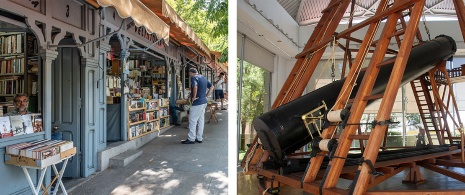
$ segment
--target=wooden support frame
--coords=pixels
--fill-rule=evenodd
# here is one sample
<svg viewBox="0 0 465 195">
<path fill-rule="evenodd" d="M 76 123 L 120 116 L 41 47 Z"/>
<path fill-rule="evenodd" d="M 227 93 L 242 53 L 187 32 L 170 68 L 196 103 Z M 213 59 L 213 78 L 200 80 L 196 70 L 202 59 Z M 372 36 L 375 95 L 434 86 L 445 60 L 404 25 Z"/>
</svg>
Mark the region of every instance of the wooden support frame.
<svg viewBox="0 0 465 195">
<path fill-rule="evenodd" d="M 347 77 L 358 74 L 361 68 L 356 66 L 362 64 L 371 47 L 376 46 L 369 66 L 366 70 L 365 77 L 362 82 L 356 97 L 353 101 L 351 113 L 347 123 L 358 123 L 371 93 L 372 88 L 385 54 L 390 52 L 389 43 L 391 38 L 395 38 L 399 45 L 398 56 L 394 61 L 394 67 L 384 94 L 379 94 L 383 99 L 376 120 L 380 121 L 389 120 L 396 94 L 400 84 L 407 60 L 404 56 L 409 56 L 415 37 L 421 42 L 422 38 L 417 26 L 426 0 L 417 0 L 405 1 L 395 0 L 394 5 L 387 5 L 388 0 L 379 2 L 380 6 L 374 16 L 336 35 L 336 39 L 343 38 L 352 39 L 349 34 L 370 24 L 370 26 L 355 59 L 350 66 L 350 71 Z M 363 154 L 364 160 L 369 160 L 375 165 L 376 169 L 388 173 L 384 176 L 372 177 L 370 168 L 365 162 L 361 166 L 347 167 L 343 166 L 352 141 L 363 135 L 356 135 L 359 126 L 346 126 L 338 137 L 339 145 L 335 154 L 338 158 L 333 158 L 327 169 L 321 170 L 322 157 L 318 156 L 311 159 L 307 170 L 301 178 L 295 176 L 284 176 L 273 170 L 265 170 L 260 166 L 261 162 L 266 161 L 268 155 L 266 150 L 256 152 L 260 158 L 254 156 L 254 161 L 249 162 L 249 172 L 259 174 L 278 182 L 316 194 L 320 193 L 343 194 L 351 193 L 356 194 L 370 194 L 385 193 L 385 191 L 368 191 L 369 188 L 412 166 L 412 162 L 418 162 L 426 159 L 428 163 L 435 162 L 446 164 L 448 161 L 435 160 L 444 157 L 444 155 L 432 154 L 424 158 L 403 159 L 402 162 L 397 162 L 400 167 L 394 167 L 386 162 L 376 163 L 376 159 L 383 139 L 387 130 L 387 125 L 377 125 L 369 136 Z M 275 108 L 299 97 L 302 93 L 318 63 L 325 47 L 333 39 L 332 32 L 328 30 L 333 27 L 328 19 L 339 17 L 333 10 L 345 2 L 333 0 L 328 5 L 332 5 L 325 10 L 323 16 L 310 38 L 302 52 L 296 56 L 297 62 L 273 105 Z M 453 0 L 457 11 L 457 15 L 461 14 L 459 22 L 465 39 L 465 9 L 464 2 L 459 0 Z M 355 187 L 351 191 L 337 188 L 338 179 L 343 177 L 354 180 Z M 342 90 L 332 110 L 341 109 L 349 100 L 349 92 Z M 381 36 L 379 40 L 373 41 L 381 19 L 387 18 L 386 23 Z M 330 138 L 336 129 L 331 127 L 323 131 L 322 138 Z M 351 89 L 356 82 L 347 78 L 342 89 Z M 441 192 L 453 194 L 460 191 L 454 190 L 433 190 L 431 194 L 441 194 Z M 410 10 L 410 18 L 407 24 L 403 18 L 402 10 Z M 400 19 L 403 29 L 396 31 L 395 27 Z M 460 154 L 459 150 L 449 151 L 449 155 Z M 253 143 L 253 147 L 259 147 L 257 136 Z M 439 99 L 448 94 L 438 92 Z M 340 46 L 350 53 L 350 48 Z M 396 191 L 396 194 L 402 194 L 403 191 Z M 344 58 L 351 57 L 347 53 Z M 324 151 L 318 155 L 326 155 Z M 448 102 L 443 106 L 449 106 Z M 319 182 L 320 178 L 326 178 Z M 441 106 L 439 102 L 437 106 Z"/>
</svg>

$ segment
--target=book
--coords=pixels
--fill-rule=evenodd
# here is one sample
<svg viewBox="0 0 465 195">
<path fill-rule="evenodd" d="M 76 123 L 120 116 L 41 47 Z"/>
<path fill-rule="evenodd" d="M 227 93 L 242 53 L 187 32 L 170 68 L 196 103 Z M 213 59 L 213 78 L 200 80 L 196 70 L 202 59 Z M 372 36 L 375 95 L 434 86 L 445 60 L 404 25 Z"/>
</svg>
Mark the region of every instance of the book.
<svg viewBox="0 0 465 195">
<path fill-rule="evenodd" d="M 24 128 L 25 134 L 35 133 L 34 132 L 34 130 L 31 118 L 31 115 L 29 114 L 25 115 L 21 115 L 23 128 Z"/>
<path fill-rule="evenodd" d="M 13 136 L 13 132 L 12 131 L 9 117 L 0 117 L 0 128 L 1 138 L 4 138 Z"/>
<path fill-rule="evenodd" d="M 30 115 L 31 117 L 32 125 L 34 134 L 36 132 L 41 132 L 43 130 L 42 125 L 42 121 L 41 114 L 40 114 L 35 113 Z"/>
<path fill-rule="evenodd" d="M 25 126 L 23 126 L 22 116 L 18 115 L 14 116 L 10 116 L 10 120 L 11 126 L 13 133 L 14 136 L 26 134 L 26 130 Z"/>
</svg>

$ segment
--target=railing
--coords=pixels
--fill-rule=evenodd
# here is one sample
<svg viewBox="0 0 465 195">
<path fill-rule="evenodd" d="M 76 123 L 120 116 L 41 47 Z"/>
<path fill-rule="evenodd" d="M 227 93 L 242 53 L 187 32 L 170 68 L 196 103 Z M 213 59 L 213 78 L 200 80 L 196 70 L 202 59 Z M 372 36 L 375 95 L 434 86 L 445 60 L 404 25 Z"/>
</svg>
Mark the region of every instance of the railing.
<svg viewBox="0 0 465 195">
<path fill-rule="evenodd" d="M 462 64 L 461 67 L 455 68 L 448 70 L 447 71 L 450 79 L 451 78 L 463 76 L 465 76 L 465 64 Z M 436 72 L 435 75 L 435 79 L 438 81 L 444 80 L 445 79 L 445 75 L 441 72 Z"/>
<path fill-rule="evenodd" d="M 465 76 L 465 64 L 463 65 L 460 66 L 462 67 L 455 68 L 448 70 L 449 76 L 450 78 L 462 76 Z"/>
</svg>

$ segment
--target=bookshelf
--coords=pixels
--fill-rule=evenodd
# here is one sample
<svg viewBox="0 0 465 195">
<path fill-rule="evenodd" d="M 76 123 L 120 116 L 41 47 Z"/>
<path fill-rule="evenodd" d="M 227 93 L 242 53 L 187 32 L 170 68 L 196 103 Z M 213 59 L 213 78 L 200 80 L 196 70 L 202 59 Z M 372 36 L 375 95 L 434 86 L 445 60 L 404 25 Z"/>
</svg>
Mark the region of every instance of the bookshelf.
<svg viewBox="0 0 465 195">
<path fill-rule="evenodd" d="M 159 99 L 159 104 L 160 106 L 159 111 L 160 125 L 160 129 L 166 128 L 170 126 L 170 121 L 169 104 L 169 100 L 165 98 L 161 98 L 163 99 Z"/>
<path fill-rule="evenodd" d="M 137 100 L 129 100 L 129 106 L 127 110 L 128 118 L 128 139 L 132 140 L 143 136 L 160 130 L 167 127 L 166 124 L 170 125 L 169 124 L 169 114 L 167 108 L 169 107 L 168 103 L 168 99 L 144 100 L 141 99 Z M 166 126 L 159 126 L 162 120 L 164 121 L 162 124 Z M 164 122 L 168 119 L 168 123 Z"/>
<path fill-rule="evenodd" d="M 38 54 L 38 46 L 37 41 L 34 35 L 23 32 L 7 32 L 9 33 L 0 32 L 0 96 L 4 97 L 6 101 L 11 101 L 14 95 L 18 93 L 25 93 L 29 95 L 31 103 L 30 104 L 34 105 L 31 111 L 37 111 L 37 104 L 33 102 L 38 99 L 36 97 L 38 94 L 38 75 L 39 71 Z"/>
<path fill-rule="evenodd" d="M 0 96 L 13 96 L 17 93 L 25 93 L 24 84 L 26 79 L 25 74 L 28 71 L 25 71 L 25 61 L 27 57 L 25 52 L 26 44 L 25 38 L 27 33 L 21 32 L 13 32 L 11 33 L 0 33 L 0 46 L 1 44 L 0 53 Z"/>
<path fill-rule="evenodd" d="M 157 89 L 162 89 L 165 94 L 169 91 L 166 87 L 167 81 L 166 66 L 159 65 L 152 67 L 152 75 L 151 79 L 153 93 L 158 93 Z"/>
</svg>

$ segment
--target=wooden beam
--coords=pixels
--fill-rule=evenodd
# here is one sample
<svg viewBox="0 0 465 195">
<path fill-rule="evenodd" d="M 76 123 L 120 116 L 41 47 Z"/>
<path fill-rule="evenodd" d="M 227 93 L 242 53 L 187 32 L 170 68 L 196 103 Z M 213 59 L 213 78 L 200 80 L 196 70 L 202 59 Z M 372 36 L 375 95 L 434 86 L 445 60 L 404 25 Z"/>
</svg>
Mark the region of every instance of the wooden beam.
<svg viewBox="0 0 465 195">
<path fill-rule="evenodd" d="M 434 165 L 426 163 L 419 163 L 419 165 L 425 168 L 430 170 L 444 175 L 449 177 L 453 178 L 462 182 L 465 182 L 465 174 L 458 173 L 441 167 Z"/>
<path fill-rule="evenodd" d="M 378 74 L 379 69 L 374 66 L 383 60 L 390 41 L 387 35 L 391 34 L 395 30 L 396 22 L 399 14 L 394 13 L 389 16 L 385 24 L 382 34 L 384 36 L 377 45 L 376 52 L 373 56 L 367 69 L 356 96 L 354 103 L 351 108 L 351 115 L 349 116 L 348 123 L 358 123 L 365 109 L 367 102 L 362 100 L 364 97 L 370 95 Z M 324 188 L 330 188 L 335 187 L 338 181 L 338 178 L 341 172 L 345 161 L 344 157 L 346 157 L 348 153 L 352 141 L 348 136 L 355 134 L 357 127 L 355 126 L 346 126 L 341 133 L 339 140 L 339 145 L 335 153 L 335 156 L 343 157 L 343 158 L 336 158 L 331 161 L 332 167 L 328 174 L 327 178 L 328 178 L 324 185 Z M 340 102 L 335 104 L 335 109 L 340 109 L 340 107 L 344 107 L 344 103 Z M 369 142 L 365 149 L 365 154 L 369 147 Z M 379 150 L 379 145 L 375 148 Z M 366 31 L 370 33 L 370 30 Z"/>
<path fill-rule="evenodd" d="M 400 47 L 398 56 L 397 57 L 387 86 L 385 90 L 385 95 L 381 103 L 380 108 L 377 115 L 377 121 L 382 121 L 390 119 L 390 116 L 396 95 L 401 83 L 403 73 L 412 47 L 419 21 L 425 1 L 423 0 L 414 4 L 412 9 L 411 16 L 404 35 L 404 38 Z M 379 150 L 378 149 L 383 138 L 382 134 L 387 131 L 387 125 L 377 125 L 373 131 L 378 133 L 374 134 L 372 133 L 364 153 L 364 159 L 369 160 L 374 164 L 376 160 Z M 360 174 L 357 181 L 357 186 L 354 190 L 354 194 L 360 194 L 366 192 L 370 175 L 370 168 L 366 163 L 362 163 L 360 170 Z"/>
<path fill-rule="evenodd" d="M 411 0 L 409 1 L 405 1 L 392 7 L 385 10 L 383 12 L 377 13 L 373 16 L 366 20 L 354 26 L 343 31 L 336 36 L 337 39 L 341 38 L 364 27 L 373 23 L 378 22 L 384 18 L 385 17 L 393 13 L 399 12 L 409 8 L 411 6 L 416 2 L 420 0 Z M 330 39 L 326 39 L 319 44 L 318 44 L 308 49 L 304 49 L 302 52 L 297 55 L 296 54 L 296 58 L 300 58 L 307 55 L 309 53 L 319 50 L 332 40 Z"/>
<path fill-rule="evenodd" d="M 348 78 L 351 78 L 358 74 L 363 63 L 370 46 L 378 29 L 380 22 L 375 20 L 375 22 L 370 24 L 368 30 L 360 47 L 362 52 L 358 52 L 356 57 L 350 70 L 348 74 Z M 346 79 L 342 88 L 343 89 L 350 89 L 348 90 L 341 90 L 337 101 L 334 108 L 335 110 L 344 108 L 345 101 L 349 98 L 351 90 L 355 84 L 356 79 Z M 306 174 L 304 175 L 303 182 L 310 182 L 315 180 L 319 169 L 323 160 L 323 156 L 317 156 L 312 158 L 310 162 L 310 166 Z M 333 126 L 323 131 L 322 138 L 327 139 L 332 135 L 335 130 L 335 126 Z M 379 4 L 379 6 L 376 13 L 380 13 L 384 11 L 388 4 L 388 0 L 382 0 Z M 320 154 L 325 154 L 325 152 L 321 152 Z M 335 178 L 333 176 L 328 178 Z M 347 152 L 344 154 L 347 155 Z"/>
<path fill-rule="evenodd" d="M 429 190 L 392 190 L 388 191 L 386 190 L 372 191 L 368 191 L 364 194 L 367 195 L 413 195 L 411 194 L 420 195 L 454 195 L 465 194 L 465 193 L 464 189 L 451 189 L 435 190 L 431 190 L 427 189 Z"/>
<path fill-rule="evenodd" d="M 459 161 L 446 160 L 438 159 L 435 164 L 437 165 L 449 167 L 458 167 L 465 168 L 465 163 L 460 162 L 460 159 L 458 159 Z"/>
<path fill-rule="evenodd" d="M 408 168 L 406 167 L 400 167 L 396 168 L 390 167 L 383 167 L 386 169 L 383 169 L 379 170 L 380 171 L 384 173 L 384 175 L 378 176 L 373 179 L 369 184 L 369 188 L 370 188 L 377 185 L 382 182 L 385 181 L 390 178 L 394 176 L 404 170 Z M 388 169 L 391 168 L 393 169 Z M 378 171 L 378 168 L 377 170 Z"/>
</svg>

